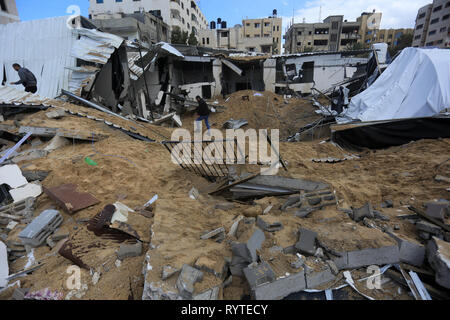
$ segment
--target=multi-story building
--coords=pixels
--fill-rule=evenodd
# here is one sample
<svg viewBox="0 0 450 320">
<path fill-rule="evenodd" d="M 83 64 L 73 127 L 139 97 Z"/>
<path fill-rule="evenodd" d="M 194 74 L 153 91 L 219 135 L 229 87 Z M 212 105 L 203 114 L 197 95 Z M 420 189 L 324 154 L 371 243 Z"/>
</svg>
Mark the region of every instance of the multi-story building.
<svg viewBox="0 0 450 320">
<path fill-rule="evenodd" d="M 367 34 L 379 28 L 379 24 L 381 20 L 381 12 L 368 13 L 364 12 L 356 21 L 350 21 L 344 20 L 344 16 L 340 15 L 328 17 L 320 23 L 297 23 L 290 26 L 285 35 L 285 53 L 295 53 L 307 51 L 340 51 L 348 47 L 357 43 L 363 43 Z"/>
<path fill-rule="evenodd" d="M 282 19 L 277 17 L 277 11 L 273 10 L 273 15 L 267 18 L 257 19 L 246 19 L 242 21 L 242 25 L 236 25 L 231 28 L 227 28 L 227 23 L 219 18 L 217 22 L 213 21 L 210 24 L 210 29 L 201 30 L 199 35 L 200 41 L 200 45 L 205 47 L 223 49 L 233 49 L 237 50 L 264 53 L 281 54 Z"/>
<path fill-rule="evenodd" d="M 160 16 L 156 16 L 151 13 L 143 12 L 142 13 L 124 14 L 117 14 L 113 15 L 108 19 L 105 18 L 101 19 L 91 19 L 92 23 L 103 31 L 117 35 L 129 40 L 134 40 L 136 39 L 140 41 L 149 43 L 170 42 L 169 27 Z M 122 16 L 119 19 L 118 15 Z"/>
<path fill-rule="evenodd" d="M 111 15 L 120 14 L 130 14 L 144 12 L 151 12 L 162 17 L 164 21 L 171 27 L 171 31 L 175 27 L 180 27 L 181 30 L 189 33 L 193 32 L 198 36 L 199 30 L 206 29 L 208 24 L 206 19 L 199 7 L 196 0 L 90 0 L 89 15 L 91 19 L 110 19 Z"/>
<path fill-rule="evenodd" d="M 15 0 L 0 0 L 0 24 L 5 24 L 20 21 L 16 4 Z"/>
<path fill-rule="evenodd" d="M 419 9 L 416 19 L 415 29 L 414 30 L 413 47 L 433 46 L 443 48 L 450 48 L 450 0 L 434 0 L 433 3 L 427 5 Z"/>
</svg>

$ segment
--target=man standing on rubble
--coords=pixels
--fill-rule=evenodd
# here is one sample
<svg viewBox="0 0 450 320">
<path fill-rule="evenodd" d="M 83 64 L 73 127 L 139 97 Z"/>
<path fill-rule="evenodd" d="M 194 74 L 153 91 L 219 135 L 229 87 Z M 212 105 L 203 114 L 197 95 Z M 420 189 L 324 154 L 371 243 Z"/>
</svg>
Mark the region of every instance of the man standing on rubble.
<svg viewBox="0 0 450 320">
<path fill-rule="evenodd" d="M 199 116 L 199 117 L 196 121 L 196 126 L 198 129 L 197 124 L 197 123 L 203 121 L 204 119 L 208 130 L 209 131 L 210 130 L 210 126 L 208 120 L 210 114 L 210 110 L 206 102 L 199 96 L 197 96 L 196 99 L 199 105 L 196 111 Z M 196 131 L 198 130 L 197 128 Z"/>
<path fill-rule="evenodd" d="M 11 85 L 17 85 L 22 84 L 25 88 L 25 92 L 36 93 L 37 91 L 37 82 L 36 78 L 33 73 L 29 70 L 25 68 L 22 68 L 19 64 L 15 63 L 14 62 L 13 67 L 16 71 L 17 71 L 20 78 L 20 80 L 16 82 L 11 82 Z"/>
</svg>

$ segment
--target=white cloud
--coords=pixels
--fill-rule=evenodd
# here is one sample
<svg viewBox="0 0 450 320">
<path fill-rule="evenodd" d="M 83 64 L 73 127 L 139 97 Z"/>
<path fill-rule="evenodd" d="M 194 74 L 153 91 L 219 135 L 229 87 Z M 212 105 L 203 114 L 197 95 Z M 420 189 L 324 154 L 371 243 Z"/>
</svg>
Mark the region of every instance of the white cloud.
<svg viewBox="0 0 450 320">
<path fill-rule="evenodd" d="M 301 23 L 305 17 L 306 23 L 314 23 L 319 22 L 320 5 L 322 8 L 322 20 L 331 15 L 344 15 L 344 19 L 351 21 L 356 21 L 356 18 L 360 16 L 362 12 L 371 12 L 375 9 L 378 12 L 382 12 L 381 28 L 414 28 L 416 16 L 419 8 L 432 2 L 432 0 L 341 0 L 310 0 L 301 8 L 296 8 L 294 20 L 295 23 Z M 292 21 L 292 17 L 283 17 L 283 31 Z"/>
</svg>

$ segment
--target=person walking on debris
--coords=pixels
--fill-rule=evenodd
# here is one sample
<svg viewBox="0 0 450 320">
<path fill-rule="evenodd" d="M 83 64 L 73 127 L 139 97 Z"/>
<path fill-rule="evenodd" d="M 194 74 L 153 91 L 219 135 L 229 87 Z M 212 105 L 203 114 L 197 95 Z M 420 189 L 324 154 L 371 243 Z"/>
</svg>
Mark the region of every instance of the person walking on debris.
<svg viewBox="0 0 450 320">
<path fill-rule="evenodd" d="M 210 114 L 210 110 L 206 102 L 199 96 L 197 96 L 196 99 L 199 105 L 196 111 L 200 118 L 196 119 L 196 124 L 201 121 L 205 120 L 205 121 L 208 131 L 210 130 L 210 126 L 208 120 Z M 196 131 L 198 130 L 197 128 Z"/>
<path fill-rule="evenodd" d="M 37 82 L 36 78 L 32 72 L 26 68 L 21 67 L 18 63 L 13 63 L 13 68 L 17 71 L 20 78 L 20 80 L 16 82 L 11 82 L 11 85 L 17 85 L 22 84 L 25 88 L 25 92 L 36 93 L 37 91 Z"/>
</svg>

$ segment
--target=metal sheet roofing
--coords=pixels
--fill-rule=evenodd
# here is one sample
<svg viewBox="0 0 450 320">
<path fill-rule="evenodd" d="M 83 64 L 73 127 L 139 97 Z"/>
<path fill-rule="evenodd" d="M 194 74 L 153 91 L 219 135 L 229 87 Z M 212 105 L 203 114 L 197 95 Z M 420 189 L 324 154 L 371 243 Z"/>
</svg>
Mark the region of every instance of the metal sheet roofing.
<svg viewBox="0 0 450 320">
<path fill-rule="evenodd" d="M 79 94 L 82 86 L 87 84 L 87 80 L 91 79 L 96 72 L 92 70 L 77 70 L 77 59 L 96 63 L 105 64 L 115 49 L 119 47 L 124 40 L 120 37 L 104 33 L 94 29 L 75 28 L 69 27 L 70 16 L 59 17 L 0 25 L 0 79 L 7 78 L 7 83 L 19 81 L 18 73 L 12 68 L 12 63 L 18 63 L 32 71 L 36 76 L 38 83 L 38 89 L 37 94 L 42 97 L 54 98 L 60 94 L 61 88 Z M 15 87 L 23 90 L 23 87 L 17 86 Z"/>
</svg>

